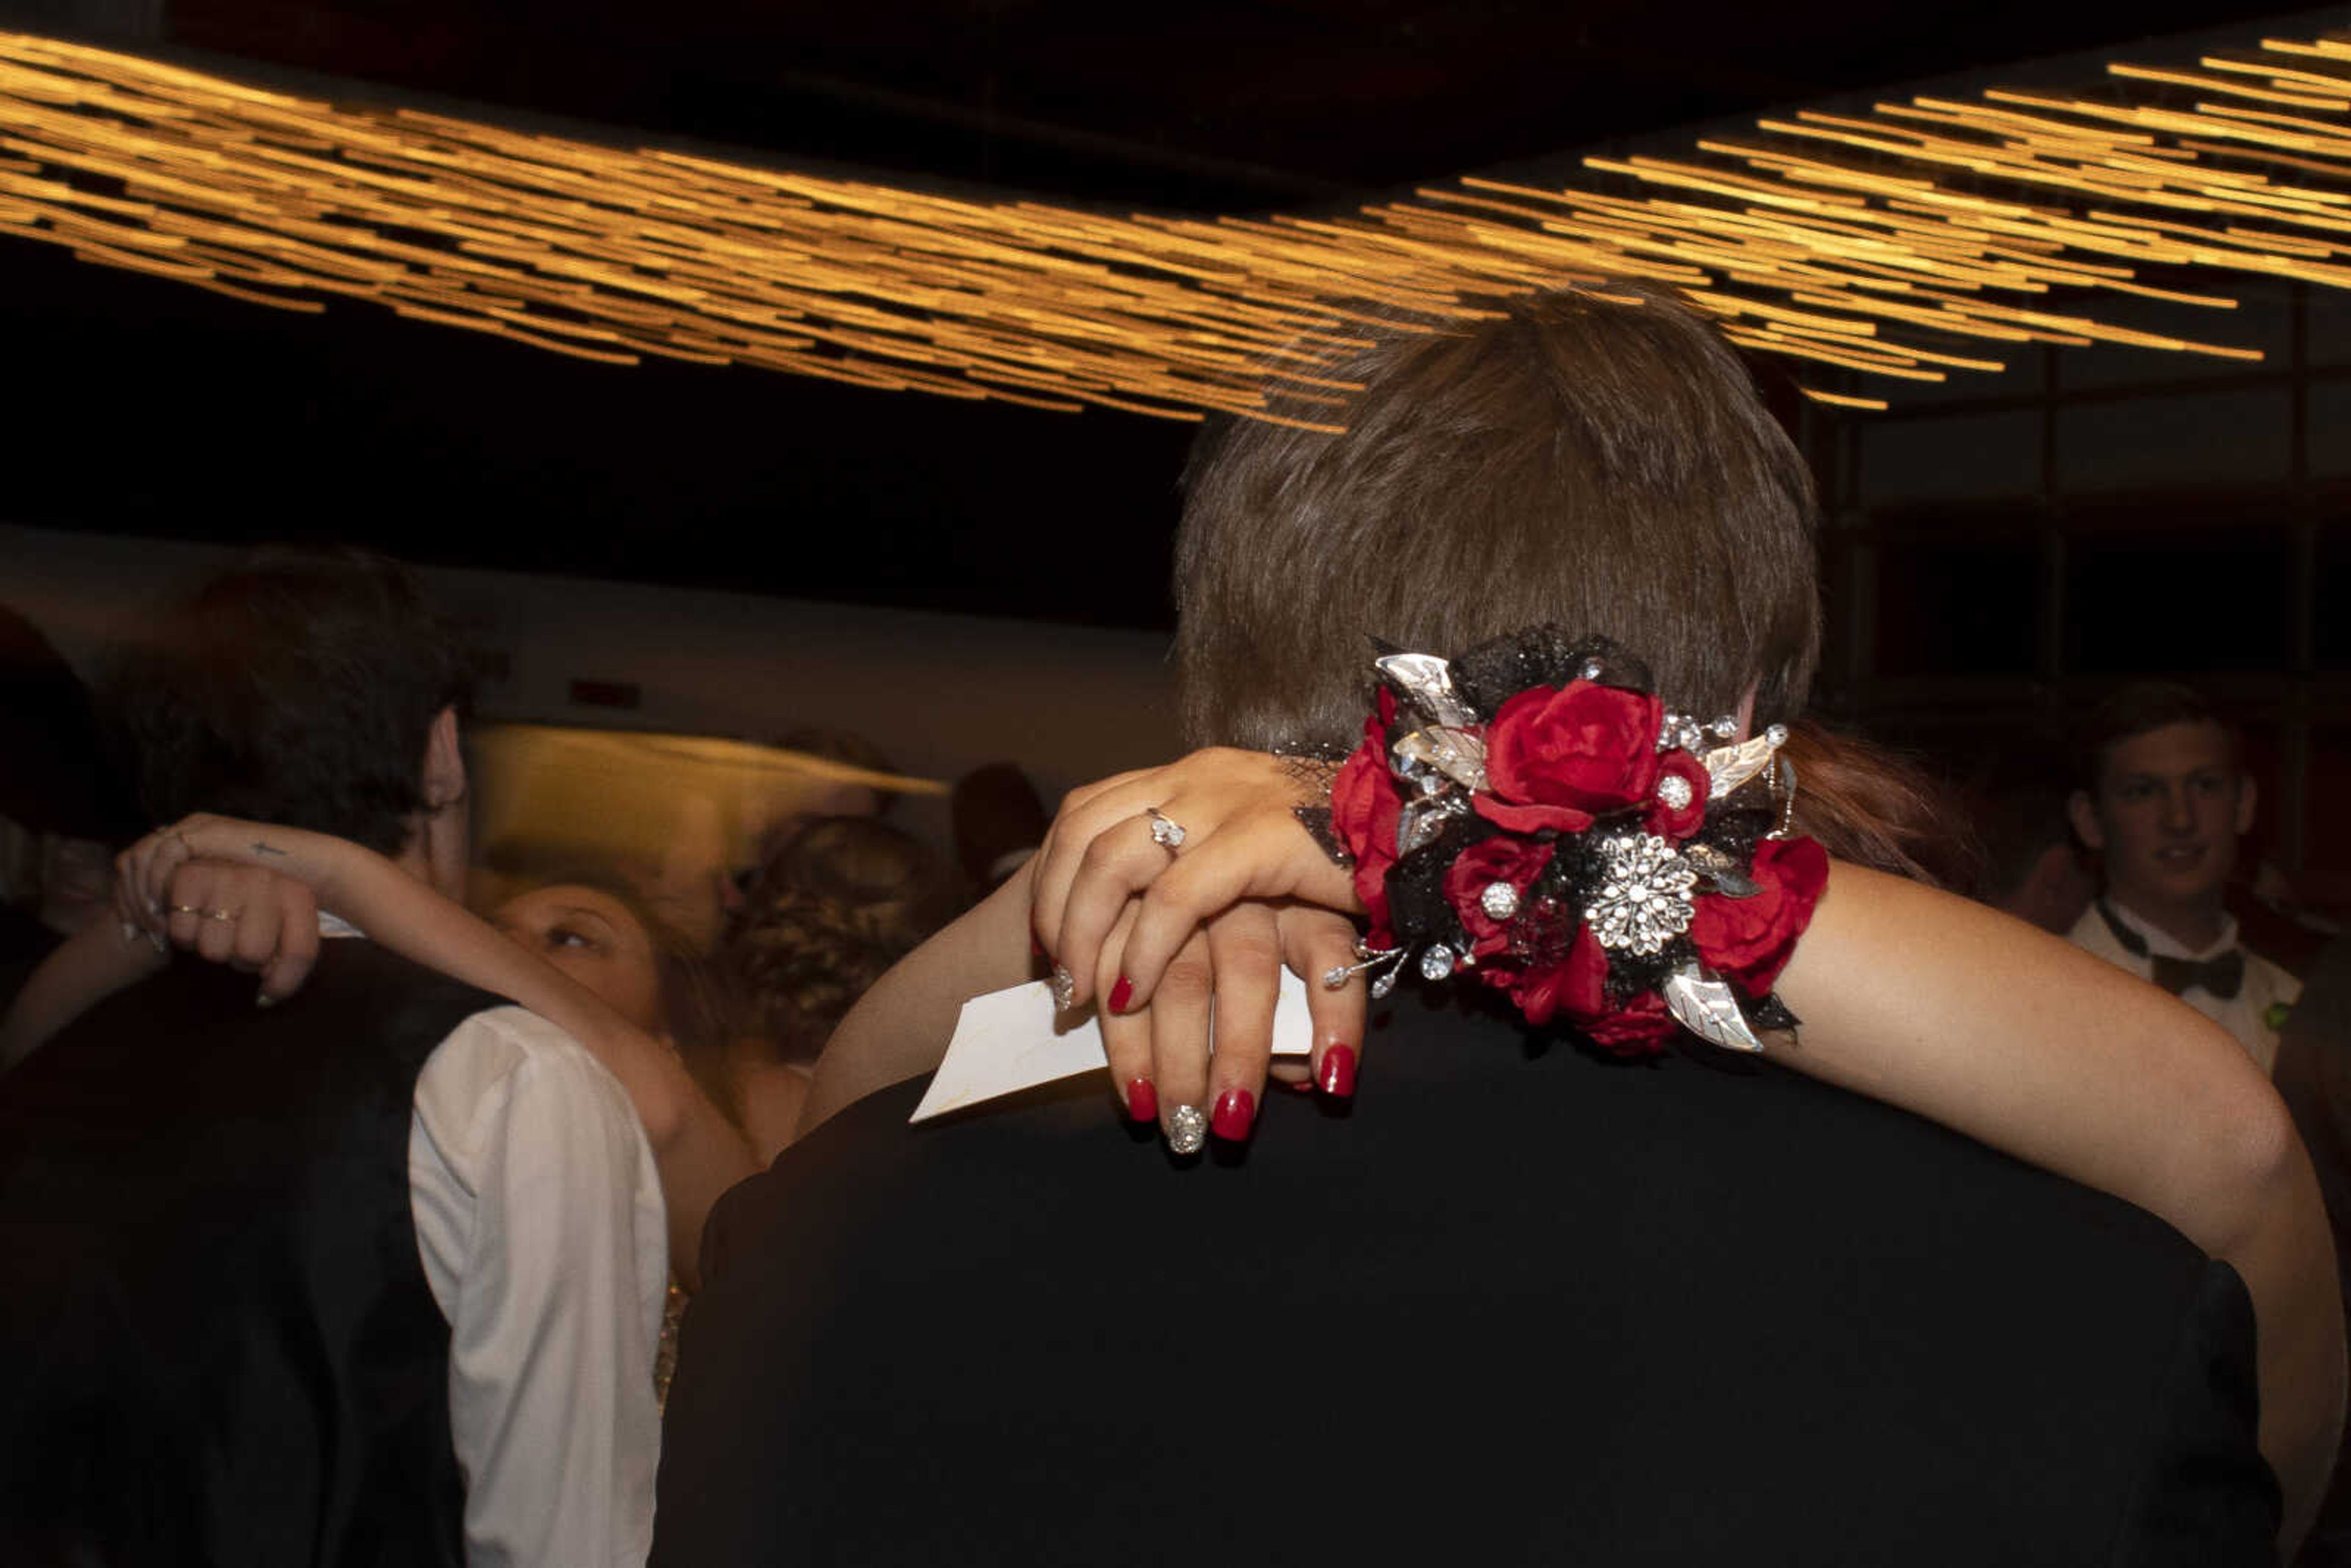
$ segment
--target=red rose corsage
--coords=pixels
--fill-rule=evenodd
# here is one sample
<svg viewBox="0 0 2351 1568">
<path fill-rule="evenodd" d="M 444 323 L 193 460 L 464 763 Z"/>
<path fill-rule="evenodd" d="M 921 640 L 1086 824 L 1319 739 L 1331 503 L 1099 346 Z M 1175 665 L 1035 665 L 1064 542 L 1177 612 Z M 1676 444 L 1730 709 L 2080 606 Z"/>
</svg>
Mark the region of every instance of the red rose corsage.
<svg viewBox="0 0 2351 1568">
<path fill-rule="evenodd" d="M 1664 707 L 1643 665 L 1612 641 L 1540 627 L 1451 659 L 1392 651 L 1374 661 L 1384 685 L 1363 739 L 1333 779 L 1329 832 L 1353 860 L 1358 893 L 1372 919 L 1356 964 L 1324 976 L 1331 987 L 1369 971 L 1374 997 L 1385 997 L 1407 966 L 1433 982 L 1467 971 L 1503 991 L 1531 1024 L 1568 1023 L 1603 1048 L 1624 1055 L 1652 1055 L 1684 1029 L 1718 1046 L 1759 1051 L 1761 1034 L 1798 1021 L 1771 991 L 1826 884 L 1827 857 L 1816 841 L 1786 831 L 1795 783 L 1780 725 L 1741 743 L 1731 717 L 1703 723 Z"/>
</svg>

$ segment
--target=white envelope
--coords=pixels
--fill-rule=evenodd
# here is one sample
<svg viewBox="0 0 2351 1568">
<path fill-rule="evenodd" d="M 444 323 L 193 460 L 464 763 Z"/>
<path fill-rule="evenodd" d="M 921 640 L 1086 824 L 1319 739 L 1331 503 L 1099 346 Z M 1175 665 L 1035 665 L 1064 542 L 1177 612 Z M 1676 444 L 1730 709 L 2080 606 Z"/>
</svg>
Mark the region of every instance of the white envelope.
<svg viewBox="0 0 2351 1568">
<path fill-rule="evenodd" d="M 975 998 L 964 1005 L 954 1037 L 910 1123 L 916 1123 L 1038 1085 L 1106 1067 L 1098 1023 L 1092 1014 L 1068 1021 L 1056 1013 L 1049 986 L 1040 981 Z M 1311 1053 L 1311 1028 L 1303 980 L 1285 969 L 1282 973 L 1273 1028 L 1273 1054 L 1302 1057 Z"/>
</svg>

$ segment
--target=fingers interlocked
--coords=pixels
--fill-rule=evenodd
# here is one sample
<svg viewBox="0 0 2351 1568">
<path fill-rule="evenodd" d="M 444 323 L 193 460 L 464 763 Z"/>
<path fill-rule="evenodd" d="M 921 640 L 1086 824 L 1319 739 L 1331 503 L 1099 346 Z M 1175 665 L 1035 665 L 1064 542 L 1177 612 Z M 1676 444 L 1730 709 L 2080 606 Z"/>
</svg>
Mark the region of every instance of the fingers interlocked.
<svg viewBox="0 0 2351 1568">
<path fill-rule="evenodd" d="M 1134 1121 L 1157 1121 L 1174 1152 L 1195 1153 L 1210 1135 L 1238 1142 L 1253 1131 L 1269 1068 L 1281 966 L 1314 978 L 1305 989 L 1314 1038 L 1308 1074 L 1327 1097 L 1343 1101 L 1354 1092 L 1366 994 L 1360 977 L 1326 988 L 1320 977 L 1353 959 L 1353 885 L 1294 818 L 1295 783 L 1278 760 L 1255 752 L 1213 751 L 1071 792 L 1034 866 L 1033 929 L 1056 965 L 1056 998 L 1074 1006 L 1102 998 L 1101 1029 L 1118 1095 Z"/>
</svg>

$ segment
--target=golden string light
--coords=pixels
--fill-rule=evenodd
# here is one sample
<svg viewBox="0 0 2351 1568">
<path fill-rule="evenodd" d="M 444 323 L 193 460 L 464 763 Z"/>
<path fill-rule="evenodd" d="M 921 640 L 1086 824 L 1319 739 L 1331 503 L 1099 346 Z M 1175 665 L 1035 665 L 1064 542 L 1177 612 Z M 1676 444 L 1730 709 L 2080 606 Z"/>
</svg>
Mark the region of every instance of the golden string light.
<svg viewBox="0 0 2351 1568">
<path fill-rule="evenodd" d="M 740 364 L 863 385 L 1073 410 L 1090 404 L 1188 420 L 1216 410 L 1318 427 L 1348 391 L 1315 367 L 1388 311 L 1456 315 L 1533 288 L 1626 277 L 1677 287 L 1744 346 L 1810 365 L 1913 382 L 1998 370 L 2016 345 L 2108 343 L 2241 361 L 2260 354 L 2225 342 L 2131 329 L 2101 314 L 2100 295 L 2231 309 L 2220 284 L 2189 287 L 2180 273 L 2228 274 L 2351 287 L 2351 38 L 2278 39 L 2186 65 L 2116 63 L 2102 88 L 2079 94 L 1999 89 L 1763 119 L 1750 136 L 1701 140 L 1686 157 L 1587 158 L 1588 185 L 1553 189 L 1468 177 L 1341 214 L 1241 220 L 1102 214 L 1032 202 L 970 200 L 650 149 L 631 151 L 414 110 L 340 107 L 122 53 L 0 31 L 0 232 L 275 308 L 316 313 L 337 297 L 594 361 Z M 1880 399 L 1823 389 L 1810 395 L 1836 406 L 1884 406 Z"/>
</svg>

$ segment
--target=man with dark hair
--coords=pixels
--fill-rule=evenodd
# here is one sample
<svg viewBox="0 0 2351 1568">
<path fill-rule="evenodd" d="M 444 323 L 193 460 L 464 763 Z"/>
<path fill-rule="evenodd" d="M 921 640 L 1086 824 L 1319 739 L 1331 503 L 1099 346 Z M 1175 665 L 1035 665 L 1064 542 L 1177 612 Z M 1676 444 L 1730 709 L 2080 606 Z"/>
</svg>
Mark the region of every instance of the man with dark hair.
<svg viewBox="0 0 2351 1568">
<path fill-rule="evenodd" d="M 657 1427 L 651 1367 L 667 1259 L 661 1193 L 647 1142 L 619 1084 L 578 1042 L 539 1018 L 418 967 L 326 920 L 309 983 L 281 1005 L 257 1007 L 251 973 L 186 960 L 98 1004 L 10 1073 L 0 1095 L 0 1247 L 11 1278 L 0 1307 L 0 1558 L 9 1562 L 634 1564 L 648 1550 Z M 125 669 L 121 706 L 151 821 L 207 808 L 337 834 L 382 852 L 417 878 L 455 896 L 465 869 L 465 774 L 456 721 L 467 684 L 455 644 L 404 570 L 358 553 L 273 552 L 214 580 L 172 613 Z M 193 930 L 233 929 L 239 910 L 185 907 L 168 916 Z"/>
<path fill-rule="evenodd" d="M 2089 723 L 2068 817 L 2083 841 L 2103 858 L 2103 890 L 2069 932 L 2075 944 L 2181 998 L 2231 1033 L 2267 1071 L 2276 1060 L 2281 1026 L 2301 986 L 2287 970 L 2245 949 L 2223 902 L 2241 836 L 2252 827 L 2256 786 L 2242 767 L 2241 737 L 2199 692 L 2177 685 L 2145 683 L 2122 687 L 2099 705 Z"/>
</svg>

